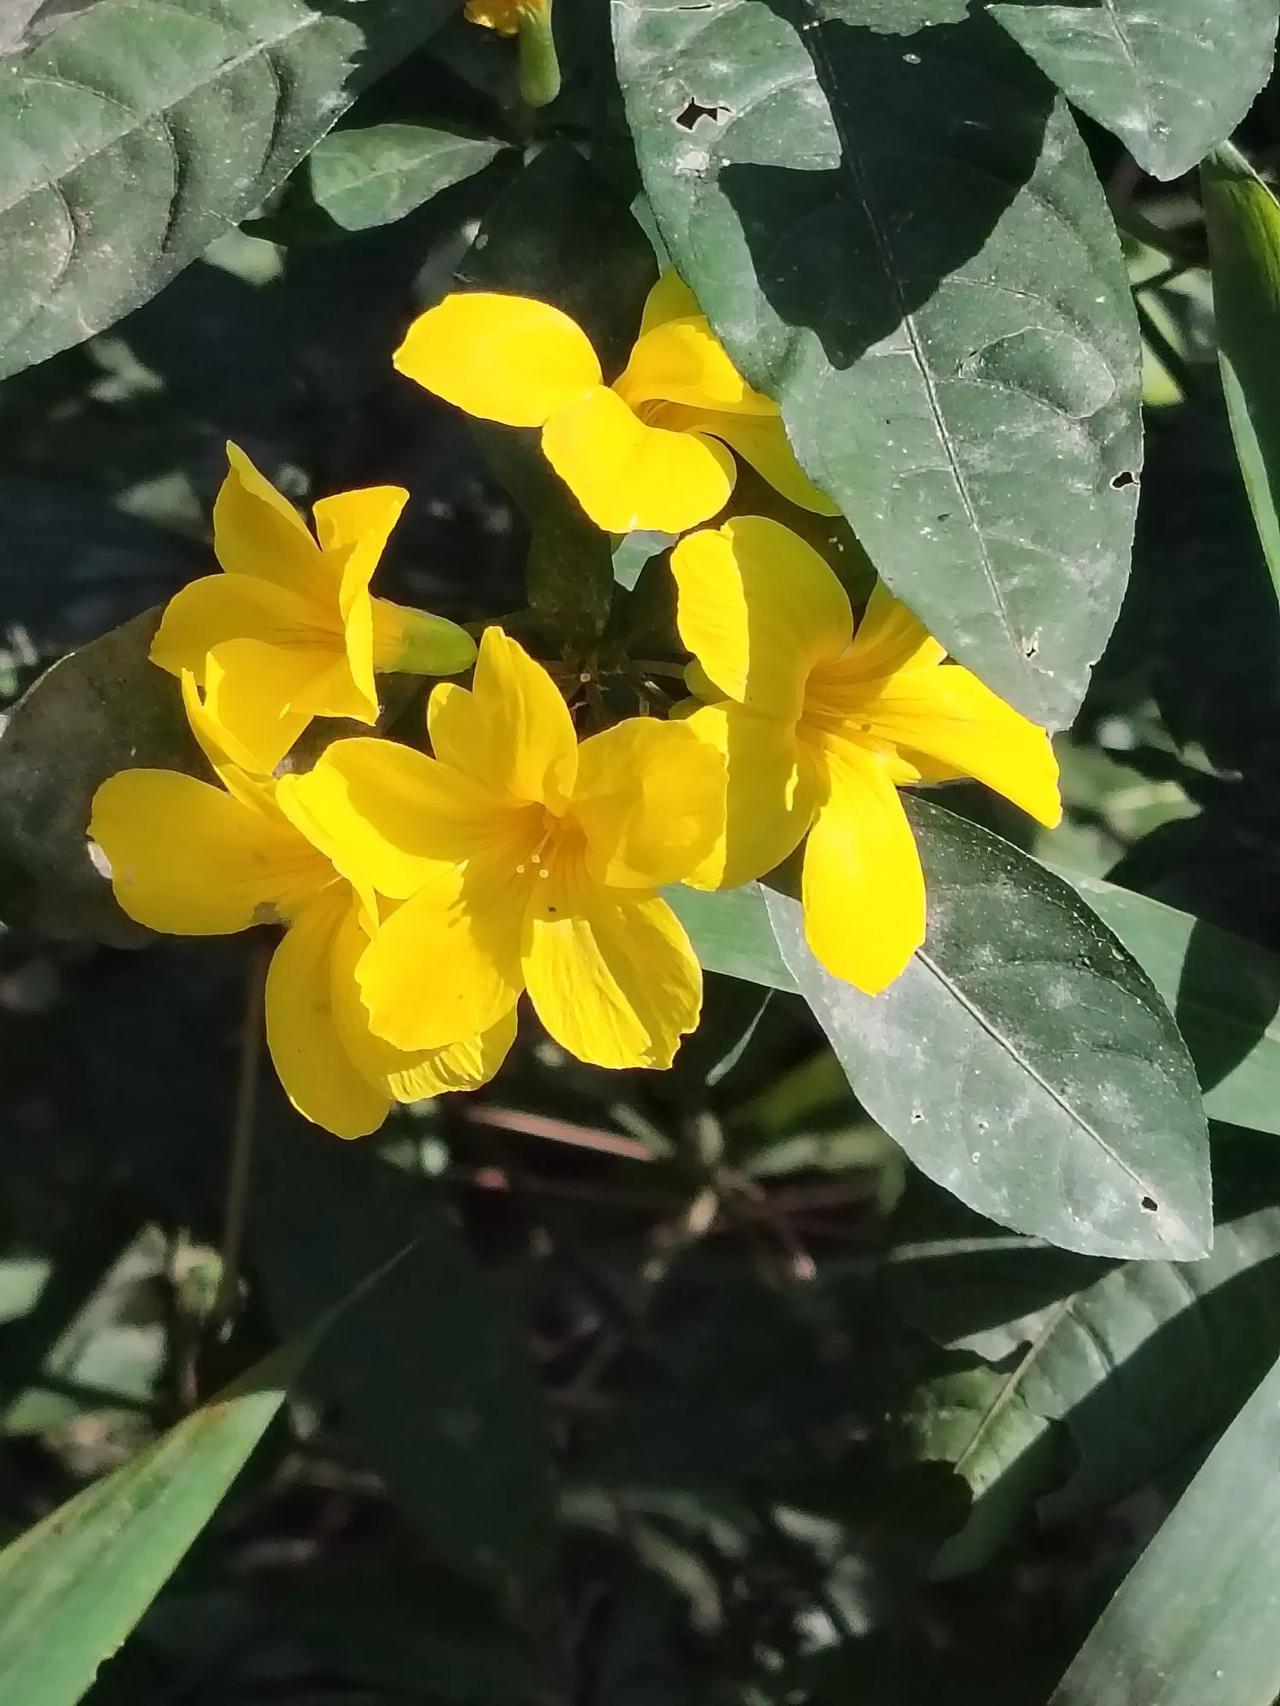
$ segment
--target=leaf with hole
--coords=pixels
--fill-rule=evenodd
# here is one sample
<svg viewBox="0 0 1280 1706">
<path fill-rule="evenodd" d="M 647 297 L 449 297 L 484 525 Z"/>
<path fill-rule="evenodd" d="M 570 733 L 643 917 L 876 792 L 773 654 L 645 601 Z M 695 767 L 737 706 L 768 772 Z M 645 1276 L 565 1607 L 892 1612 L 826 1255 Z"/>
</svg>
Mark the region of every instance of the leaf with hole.
<svg viewBox="0 0 1280 1706">
<path fill-rule="evenodd" d="M 802 464 L 839 505 L 883 577 L 962 661 L 1026 714 L 1053 727 L 1071 721 L 1116 617 L 1127 576 L 1140 462 L 1139 337 L 1115 230 L 1073 119 L 1040 75 L 989 17 L 937 0 L 901 16 L 873 0 L 711 0 L 695 9 L 658 0 L 614 0 L 615 54 L 641 170 L 667 249 L 750 382 L 777 398 Z"/>
</svg>

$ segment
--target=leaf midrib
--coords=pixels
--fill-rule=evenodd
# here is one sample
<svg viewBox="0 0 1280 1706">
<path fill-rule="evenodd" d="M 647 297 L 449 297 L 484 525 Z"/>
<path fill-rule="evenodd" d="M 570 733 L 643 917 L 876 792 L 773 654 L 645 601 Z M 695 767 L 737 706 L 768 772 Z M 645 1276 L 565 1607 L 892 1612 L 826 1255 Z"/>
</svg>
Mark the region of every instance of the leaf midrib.
<svg viewBox="0 0 1280 1706">
<path fill-rule="evenodd" d="M 992 563 L 987 539 L 962 470 L 923 349 L 914 314 L 909 311 L 889 241 L 872 204 L 856 136 L 848 116 L 848 105 L 828 93 L 837 83 L 822 41 L 822 17 L 812 0 L 796 0 L 809 20 L 802 39 L 813 65 L 815 81 L 826 98 L 840 146 L 842 164 L 865 215 L 886 280 L 892 290 L 911 353 L 949 469 L 979 551 L 982 570 L 1011 653 L 1041 708 L 1048 715 L 1035 673 L 1025 655 Z"/>
</svg>

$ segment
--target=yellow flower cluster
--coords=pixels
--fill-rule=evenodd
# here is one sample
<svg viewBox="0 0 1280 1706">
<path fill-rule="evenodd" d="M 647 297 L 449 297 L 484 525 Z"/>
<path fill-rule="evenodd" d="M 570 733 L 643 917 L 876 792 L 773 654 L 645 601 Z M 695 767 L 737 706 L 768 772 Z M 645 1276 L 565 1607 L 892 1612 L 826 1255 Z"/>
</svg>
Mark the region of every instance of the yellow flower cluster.
<svg viewBox="0 0 1280 1706">
<path fill-rule="evenodd" d="M 668 272 L 652 290 L 628 365 L 610 385 L 584 332 L 559 310 L 527 298 L 454 294 L 415 321 L 394 360 L 403 373 L 477 417 L 539 429 L 546 457 L 598 526 L 683 534 L 670 556 L 691 696 L 665 720 L 635 716 L 581 739 L 553 677 L 496 625 L 478 644 L 454 624 L 371 597 L 368 583 L 407 495 L 392 487 L 342 494 L 315 505 L 315 532 L 236 447 L 213 516 L 219 573 L 186 587 L 168 605 L 152 648 L 155 662 L 179 677 L 190 722 L 218 782 L 155 770 L 122 771 L 98 789 L 90 824 L 125 912 L 156 931 L 217 935 L 268 922 L 285 926 L 267 977 L 269 1051 L 288 1096 L 306 1116 L 343 1137 L 374 1131 L 393 1103 L 486 1083 L 510 1049 L 522 992 L 551 1036 L 581 1060 L 606 1067 L 666 1067 L 701 1013 L 701 971 L 684 931 L 659 891 L 674 882 L 723 889 L 767 874 L 804 842 L 803 897 L 808 943 L 827 969 L 874 994 L 898 976 L 925 935 L 924 879 L 898 787 L 966 775 L 984 781 L 1048 826 L 1060 816 L 1056 766 L 1047 736 L 958 666 L 882 586 L 858 616 L 825 559 L 782 524 L 752 515 L 704 528 L 732 495 L 738 453 L 791 502 L 834 513 L 794 460 L 776 404 L 745 384 L 683 284 Z M 280 763 L 315 716 L 376 723 L 378 671 L 456 674 L 475 664 L 470 688 L 439 681 L 427 701 L 429 752 L 374 736 L 335 739 L 305 772 Z"/>
</svg>

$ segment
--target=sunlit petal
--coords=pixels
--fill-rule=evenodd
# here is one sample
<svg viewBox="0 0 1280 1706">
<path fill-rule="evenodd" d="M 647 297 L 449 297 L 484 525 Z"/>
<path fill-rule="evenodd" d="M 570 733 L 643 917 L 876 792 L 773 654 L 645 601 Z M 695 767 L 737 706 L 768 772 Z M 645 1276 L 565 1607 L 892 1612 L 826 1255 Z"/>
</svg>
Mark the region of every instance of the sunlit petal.
<svg viewBox="0 0 1280 1706">
<path fill-rule="evenodd" d="M 309 707 L 299 708 L 318 673 L 323 675 L 331 667 L 323 650 L 274 646 L 251 638 L 222 642 L 210 652 L 206 670 L 206 710 L 220 727 L 224 744 L 242 766 L 265 775 L 273 770 L 310 722 L 312 713 Z"/>
<path fill-rule="evenodd" d="M 463 860 L 519 830 L 510 808 L 468 776 L 411 749 L 389 741 L 359 737 L 332 742 L 309 773 L 282 777 L 276 791 L 280 807 L 308 840 L 323 851 L 349 880 L 365 882 L 384 895 L 406 899 L 423 883 L 435 879 L 438 862 Z"/>
<path fill-rule="evenodd" d="M 493 1078 L 516 1036 L 515 1008 L 485 1033 L 441 1049 L 412 1051 L 400 1050 L 371 1032 L 369 1013 L 360 995 L 356 970 L 369 941 L 356 907 L 349 906 L 334 940 L 332 960 L 333 1014 L 343 1049 L 364 1077 L 397 1101 L 416 1101 L 446 1092 L 473 1090 Z"/>
<path fill-rule="evenodd" d="M 701 1007 L 702 973 L 681 925 L 663 899 L 603 888 L 588 877 L 579 852 L 570 852 L 558 862 L 549 881 L 539 884 L 529 912 L 523 960 L 524 977 L 536 1011 L 551 1036 L 580 1060 L 610 1068 L 670 1066 L 682 1036 L 696 1027 Z"/>
<path fill-rule="evenodd" d="M 411 897 L 382 924 L 360 962 L 359 979 L 373 1032 L 403 1050 L 436 1049 L 471 1039 L 497 1025 L 514 1007 L 521 991 L 520 946 L 528 897 L 538 879 L 534 868 L 518 874 L 504 859 L 487 856 L 471 860 L 466 867 L 439 864 Z"/>
<path fill-rule="evenodd" d="M 1061 817 L 1057 762 L 1046 732 L 1009 706 L 966 669 L 950 664 L 935 668 L 904 672 L 879 682 L 863 713 L 874 734 L 929 756 L 999 792 L 1048 828 L 1056 826 Z"/>
<path fill-rule="evenodd" d="M 846 679 L 859 681 L 882 678 L 903 670 L 922 669 L 940 663 L 945 656 L 945 649 L 904 604 L 891 593 L 883 582 L 877 582 L 857 627 L 853 642 L 840 667 Z"/>
<path fill-rule="evenodd" d="M 693 887 L 732 888 L 774 870 L 794 849 L 811 823 L 818 799 L 818 779 L 812 762 L 790 725 L 729 702 L 696 708 L 685 717 L 685 726 L 723 755 L 727 773 L 726 811 L 721 831 L 701 863 L 685 878 Z"/>
<path fill-rule="evenodd" d="M 232 640 L 251 639 L 286 648 L 302 645 L 341 648 L 340 629 L 336 621 L 326 628 L 311 603 L 286 588 L 239 574 L 207 576 L 183 587 L 167 604 L 150 650 L 151 661 L 176 676 L 189 669 L 203 686 L 206 655 L 214 648 Z"/>
<path fill-rule="evenodd" d="M 794 720 L 800 713 L 807 676 L 816 664 L 839 656 L 851 639 L 852 619 L 848 598 L 832 570 L 814 550 L 783 525 L 751 515 L 691 535 L 674 547 L 671 562 L 678 589 L 678 625 L 682 640 L 723 695 L 779 718 Z"/>
<path fill-rule="evenodd" d="M 579 750 L 578 777 L 571 813 L 586 835 L 586 861 L 591 874 L 600 882 L 615 886 L 653 888 L 688 877 L 712 849 L 724 819 L 724 764 L 715 748 L 701 741 L 687 724 L 662 722 L 652 718 L 631 718 L 583 742 Z"/>
<path fill-rule="evenodd" d="M 258 923 L 290 919 L 334 879 L 330 865 L 287 824 L 273 820 L 215 786 L 176 772 L 139 769 L 120 772 L 103 783 L 94 797 L 89 834 L 107 857 L 115 896 L 128 916 L 152 929 L 173 934 L 202 935 L 232 933 Z"/>
<path fill-rule="evenodd" d="M 559 811 L 573 789 L 577 747 L 575 731 L 564 698 L 546 670 L 499 628 L 489 627 L 481 638 L 472 692 L 445 683 L 433 691 L 427 720 L 434 750 L 442 762 L 491 789 L 502 790 L 517 800 L 542 802 Z"/>
<path fill-rule="evenodd" d="M 640 333 L 641 337 L 667 322 L 699 315 L 701 310 L 694 294 L 673 269 L 666 268 L 648 293 L 642 314 Z"/>
<path fill-rule="evenodd" d="M 358 929 L 351 898 L 340 890 L 303 910 L 272 956 L 266 983 L 266 1034 L 272 1061 L 289 1100 L 303 1116 L 342 1138 L 355 1138 L 373 1133 L 383 1122 L 392 1102 L 391 1093 L 363 1072 L 347 1048 L 337 1009 L 339 999 L 356 999 L 352 964 L 339 947 L 343 934 Z"/>
<path fill-rule="evenodd" d="M 732 491 L 736 472 L 731 454 L 712 440 L 644 424 L 614 391 L 600 387 L 557 411 L 547 422 L 542 435 L 542 450 L 590 519 L 607 532 L 626 533 L 636 528 L 676 534 L 709 519 L 723 508 Z"/>
<path fill-rule="evenodd" d="M 703 315 L 697 314 L 689 318 L 673 319 L 642 333 L 633 349 L 626 368 L 612 388 L 634 410 L 651 401 L 668 401 L 711 410 L 733 409 L 754 417 L 777 417 L 777 404 L 752 389 L 739 373 Z"/>
<path fill-rule="evenodd" d="M 770 414 L 741 411 L 715 413 L 703 410 L 690 420 L 690 425 L 727 443 L 787 500 L 811 512 L 827 516 L 839 515 L 839 507 L 811 481 L 798 462 L 781 417 L 775 410 Z"/>
<path fill-rule="evenodd" d="M 899 976 L 926 935 L 924 881 L 912 833 L 899 797 L 883 764 L 874 754 L 844 743 L 830 743 L 824 756 L 829 795 L 819 808 L 805 848 L 802 889 L 806 938 L 815 956 L 833 974 L 869 994 L 879 993 Z"/>
<path fill-rule="evenodd" d="M 555 412 L 601 384 L 601 368 L 588 338 L 570 317 L 549 304 L 518 296 L 478 293 L 454 293 L 415 320 L 394 357 L 394 365 L 403 374 L 472 415 L 514 426 L 539 427 Z"/>
<path fill-rule="evenodd" d="M 226 573 L 273 583 L 308 599 L 324 596 L 326 584 L 319 550 L 299 513 L 256 468 L 238 445 L 227 443 L 229 470 L 217 497 L 213 514 L 215 555 Z"/>
</svg>

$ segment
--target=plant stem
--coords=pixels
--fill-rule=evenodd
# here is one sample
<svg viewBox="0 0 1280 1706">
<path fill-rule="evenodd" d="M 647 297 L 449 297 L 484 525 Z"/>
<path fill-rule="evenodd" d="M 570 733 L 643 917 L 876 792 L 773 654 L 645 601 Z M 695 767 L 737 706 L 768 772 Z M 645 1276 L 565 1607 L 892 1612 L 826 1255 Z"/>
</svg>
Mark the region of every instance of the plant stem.
<svg viewBox="0 0 1280 1706">
<path fill-rule="evenodd" d="M 213 1324 L 221 1323 L 233 1312 L 239 1289 L 239 1273 L 247 1216 L 259 1074 L 264 1030 L 264 999 L 267 966 L 274 944 L 268 939 L 254 941 L 250 949 L 239 1048 L 239 1057 L 221 1245 L 221 1274 L 211 1313 Z"/>
</svg>

